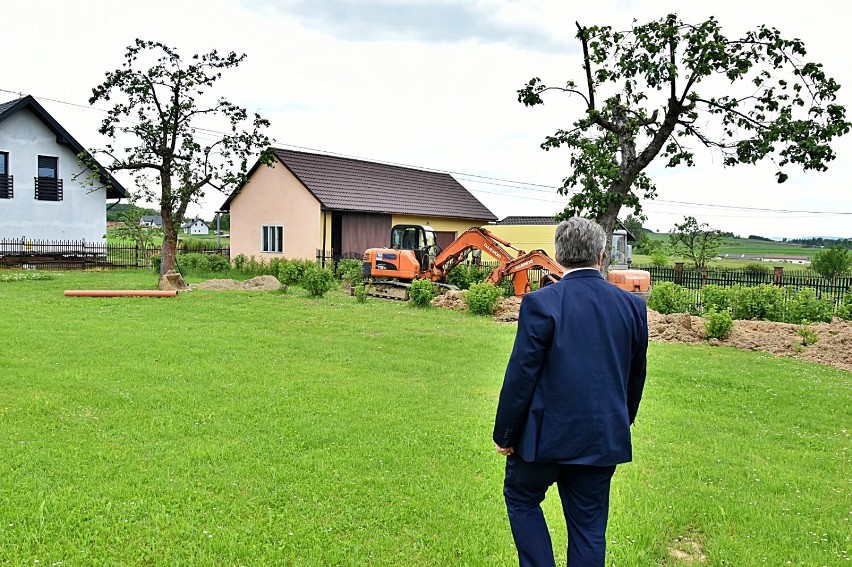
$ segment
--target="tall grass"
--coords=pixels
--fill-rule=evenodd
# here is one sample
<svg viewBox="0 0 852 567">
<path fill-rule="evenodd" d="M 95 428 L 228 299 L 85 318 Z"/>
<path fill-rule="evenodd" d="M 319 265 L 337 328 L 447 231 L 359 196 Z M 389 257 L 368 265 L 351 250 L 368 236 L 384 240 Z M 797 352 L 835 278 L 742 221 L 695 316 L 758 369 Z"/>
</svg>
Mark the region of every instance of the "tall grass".
<svg viewBox="0 0 852 567">
<path fill-rule="evenodd" d="M 174 298 L 65 298 L 63 288 L 154 288 L 157 276 L 148 272 L 58 273 L 53 280 L 0 282 L 0 565 L 510 565 L 515 560 L 501 495 L 502 461 L 493 451 L 490 437 L 494 408 L 516 327 L 465 314 L 376 300 L 361 304 L 339 291 L 318 300 L 295 288 L 289 293 L 197 290 Z M 704 553 L 707 565 L 844 565 L 850 553 L 850 373 L 794 361 L 707 347 L 652 345 L 649 383 L 635 432 L 635 462 L 619 468 L 614 481 L 608 564 L 622 566 L 692 564 L 682 556 Z M 555 492 L 545 503 L 557 550 L 566 543 Z"/>
</svg>

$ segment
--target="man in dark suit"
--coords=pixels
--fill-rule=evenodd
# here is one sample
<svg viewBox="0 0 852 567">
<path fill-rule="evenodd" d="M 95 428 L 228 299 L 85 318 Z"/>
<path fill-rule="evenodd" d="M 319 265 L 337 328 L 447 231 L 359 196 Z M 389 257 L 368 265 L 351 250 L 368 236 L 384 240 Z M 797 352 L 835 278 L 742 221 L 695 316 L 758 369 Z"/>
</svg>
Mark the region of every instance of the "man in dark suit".
<svg viewBox="0 0 852 567">
<path fill-rule="evenodd" d="M 556 230 L 556 260 L 567 270 L 561 281 L 526 295 L 521 304 L 516 338 L 500 395 L 493 435 L 497 451 L 507 457 L 504 490 L 508 515 L 521 566 L 555 566 L 551 540 L 540 505 L 550 485 L 557 484 L 568 529 L 568 567 L 603 567 L 605 563 L 605 535 L 608 516 L 610 481 L 617 465 L 632 460 L 630 425 L 634 422 L 645 382 L 648 333 L 646 307 L 642 299 L 607 282 L 599 272 L 607 239 L 601 226 L 589 220 L 575 217 L 559 224 Z"/>
</svg>

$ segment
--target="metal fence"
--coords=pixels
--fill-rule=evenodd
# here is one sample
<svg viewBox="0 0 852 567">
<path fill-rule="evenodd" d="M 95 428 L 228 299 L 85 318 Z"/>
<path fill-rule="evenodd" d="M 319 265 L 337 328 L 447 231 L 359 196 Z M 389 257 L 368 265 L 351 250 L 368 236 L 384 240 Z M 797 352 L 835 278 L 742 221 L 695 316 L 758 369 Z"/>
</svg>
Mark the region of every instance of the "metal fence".
<svg viewBox="0 0 852 567">
<path fill-rule="evenodd" d="M 88 242 L 84 240 L 62 240 L 50 241 L 19 239 L 0 240 L 0 267 L 49 270 L 99 269 L 128 269 L 152 267 L 152 258 L 161 255 L 161 246 L 141 246 L 133 244 L 120 244 L 104 242 Z M 217 246 L 213 243 L 194 242 L 190 244 L 179 240 L 177 254 L 192 253 L 219 254 L 229 257 L 230 251 L 228 247 Z"/>
<path fill-rule="evenodd" d="M 817 297 L 829 299 L 839 306 L 846 294 L 852 293 L 852 276 L 844 275 L 831 280 L 823 277 L 811 270 L 785 270 L 780 265 L 767 270 L 741 269 L 707 269 L 699 270 L 687 268 L 682 264 L 677 264 L 673 267 L 635 265 L 631 267 L 648 271 L 651 275 L 652 284 L 667 281 L 683 286 L 693 292 L 696 306 L 699 302 L 699 290 L 706 285 L 718 285 L 723 287 L 744 286 L 754 286 L 765 284 L 778 286 L 796 291 L 807 288 L 813 289 Z"/>
</svg>

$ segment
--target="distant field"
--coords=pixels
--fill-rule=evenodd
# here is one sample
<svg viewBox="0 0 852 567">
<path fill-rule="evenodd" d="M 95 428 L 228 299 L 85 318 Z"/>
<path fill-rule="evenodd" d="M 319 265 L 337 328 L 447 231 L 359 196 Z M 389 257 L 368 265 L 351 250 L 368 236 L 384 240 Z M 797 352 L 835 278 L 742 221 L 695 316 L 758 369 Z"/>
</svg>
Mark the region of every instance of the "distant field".
<svg viewBox="0 0 852 567">
<path fill-rule="evenodd" d="M 729 254 L 781 255 L 786 256 L 806 256 L 810 259 L 821 249 L 815 248 L 807 248 L 800 245 L 781 242 L 771 242 L 739 238 L 725 238 L 718 250 L 718 255 Z M 715 260 L 710 265 L 733 267 L 741 267 L 755 262 L 755 260 Z M 664 244 L 668 244 L 669 240 L 668 234 L 662 233 L 649 233 L 649 237 Z M 634 263 L 641 264 L 650 263 L 650 256 L 634 255 Z M 800 266 L 793 264 L 796 268 L 803 269 L 807 266 Z"/>
</svg>

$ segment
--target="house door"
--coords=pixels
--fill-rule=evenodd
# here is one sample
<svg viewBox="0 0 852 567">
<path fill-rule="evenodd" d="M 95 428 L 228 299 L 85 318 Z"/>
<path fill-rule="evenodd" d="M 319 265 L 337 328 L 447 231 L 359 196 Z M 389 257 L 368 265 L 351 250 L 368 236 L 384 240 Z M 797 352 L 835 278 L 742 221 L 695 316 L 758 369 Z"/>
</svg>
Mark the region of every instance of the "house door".
<svg viewBox="0 0 852 567">
<path fill-rule="evenodd" d="M 364 251 L 369 248 L 387 247 L 389 243 L 391 227 L 391 215 L 363 213 L 346 213 L 332 213 L 332 233 L 331 237 L 335 261 L 344 258 L 362 258 Z M 339 224 L 335 219 L 339 219 Z"/>
</svg>

